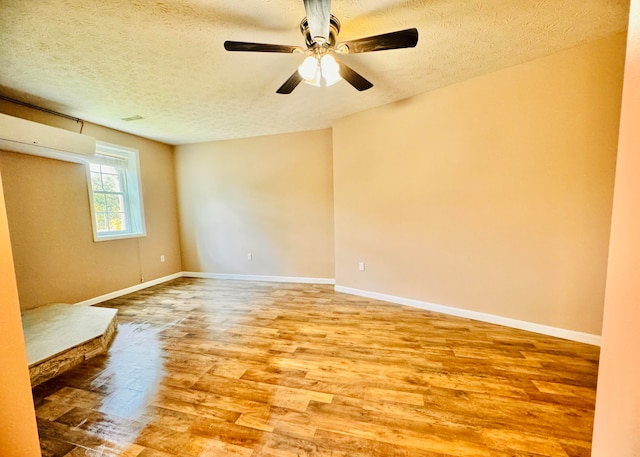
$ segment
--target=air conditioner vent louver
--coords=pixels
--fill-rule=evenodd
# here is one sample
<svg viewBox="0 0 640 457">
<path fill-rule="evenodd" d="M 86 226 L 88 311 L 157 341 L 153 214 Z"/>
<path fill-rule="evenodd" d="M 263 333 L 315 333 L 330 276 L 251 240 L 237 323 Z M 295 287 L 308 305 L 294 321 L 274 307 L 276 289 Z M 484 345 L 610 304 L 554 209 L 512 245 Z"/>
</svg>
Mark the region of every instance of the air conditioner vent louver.
<svg viewBox="0 0 640 457">
<path fill-rule="evenodd" d="M 71 162 L 84 163 L 95 155 L 96 142 L 93 137 L 18 118 L 0 113 L 0 150 L 22 153 Z"/>
</svg>

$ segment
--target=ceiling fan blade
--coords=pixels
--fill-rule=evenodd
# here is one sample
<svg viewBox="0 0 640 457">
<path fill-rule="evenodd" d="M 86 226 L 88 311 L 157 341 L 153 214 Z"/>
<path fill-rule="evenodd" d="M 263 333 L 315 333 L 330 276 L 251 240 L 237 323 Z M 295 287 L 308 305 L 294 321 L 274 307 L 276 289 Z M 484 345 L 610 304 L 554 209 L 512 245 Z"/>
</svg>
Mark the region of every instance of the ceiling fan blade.
<svg viewBox="0 0 640 457">
<path fill-rule="evenodd" d="M 345 80 L 355 88 L 359 91 L 363 91 L 373 87 L 373 84 L 354 70 L 349 67 L 342 62 L 340 62 L 340 74 L 344 80 Z"/>
<path fill-rule="evenodd" d="M 339 46 L 346 46 L 349 54 L 369 52 L 394 49 L 415 47 L 418 41 L 418 32 L 416 28 L 413 28 L 404 30 L 358 39 L 341 43 Z"/>
<path fill-rule="evenodd" d="M 255 52 L 291 53 L 297 50 L 302 50 L 302 48 L 295 46 L 282 45 L 246 42 L 230 41 L 224 41 L 224 48 L 228 51 Z"/>
<path fill-rule="evenodd" d="M 330 32 L 331 0 L 304 0 L 304 4 L 311 37 L 314 41 L 320 44 L 328 41 Z"/>
<path fill-rule="evenodd" d="M 297 70 L 285 81 L 285 82 L 276 92 L 279 94 L 290 94 L 303 80 L 302 75 L 301 77 Z"/>
</svg>

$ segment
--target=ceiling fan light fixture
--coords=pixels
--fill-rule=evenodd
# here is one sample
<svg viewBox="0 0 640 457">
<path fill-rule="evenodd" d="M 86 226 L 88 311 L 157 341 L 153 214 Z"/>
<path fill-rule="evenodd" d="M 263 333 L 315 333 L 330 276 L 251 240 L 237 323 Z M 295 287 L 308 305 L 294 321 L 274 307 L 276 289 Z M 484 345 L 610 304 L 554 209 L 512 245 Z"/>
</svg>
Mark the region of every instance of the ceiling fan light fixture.
<svg viewBox="0 0 640 457">
<path fill-rule="evenodd" d="M 317 55 L 308 56 L 298 68 L 298 72 L 305 82 L 316 87 L 320 87 L 323 80 L 326 86 L 331 86 L 341 80 L 340 67 L 334 57 L 328 54 L 324 54 L 321 58 Z"/>
</svg>

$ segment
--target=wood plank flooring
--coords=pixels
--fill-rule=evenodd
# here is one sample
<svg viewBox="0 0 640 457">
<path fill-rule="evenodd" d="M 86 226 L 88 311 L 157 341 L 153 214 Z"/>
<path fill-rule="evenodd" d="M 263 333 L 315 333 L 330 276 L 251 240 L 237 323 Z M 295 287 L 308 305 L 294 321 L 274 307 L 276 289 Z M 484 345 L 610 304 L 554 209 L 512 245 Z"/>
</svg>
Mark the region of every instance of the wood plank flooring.
<svg viewBox="0 0 640 457">
<path fill-rule="evenodd" d="M 101 304 L 119 309 L 119 329 L 109 351 L 33 389 L 43 457 L 117 456 L 130 457 L 205 457 L 212 456 L 259 457 L 358 457 L 531 456 L 588 457 L 590 452 L 599 351 L 597 347 L 334 292 L 332 286 L 244 282 L 182 278 Z"/>
</svg>

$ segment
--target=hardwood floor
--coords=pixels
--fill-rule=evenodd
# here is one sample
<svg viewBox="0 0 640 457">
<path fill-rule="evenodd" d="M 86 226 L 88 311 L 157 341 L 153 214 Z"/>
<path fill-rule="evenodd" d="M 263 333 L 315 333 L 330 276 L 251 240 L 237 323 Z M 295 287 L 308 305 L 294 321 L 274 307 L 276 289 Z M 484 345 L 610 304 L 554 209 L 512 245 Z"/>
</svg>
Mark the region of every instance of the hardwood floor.
<svg viewBox="0 0 640 457">
<path fill-rule="evenodd" d="M 43 456 L 205 457 L 209 456 L 266 457 L 553 456 L 569 457 L 590 456 L 598 357 L 598 347 L 333 292 L 333 286 L 242 282 L 183 278 L 104 303 L 119 310 L 117 335 L 107 354 L 95 358 L 33 389 Z"/>
</svg>

